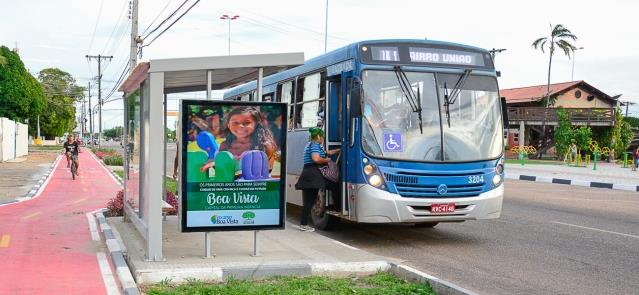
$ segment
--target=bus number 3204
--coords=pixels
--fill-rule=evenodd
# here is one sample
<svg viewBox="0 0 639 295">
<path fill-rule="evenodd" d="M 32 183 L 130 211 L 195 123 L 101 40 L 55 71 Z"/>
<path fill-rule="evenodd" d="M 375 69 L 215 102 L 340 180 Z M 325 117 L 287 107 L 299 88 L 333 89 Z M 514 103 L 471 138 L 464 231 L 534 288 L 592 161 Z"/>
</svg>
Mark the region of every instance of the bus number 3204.
<svg viewBox="0 0 639 295">
<path fill-rule="evenodd" d="M 468 176 L 468 183 L 471 184 L 476 184 L 483 183 L 484 181 L 484 176 L 482 175 L 471 175 L 473 176 Z"/>
</svg>

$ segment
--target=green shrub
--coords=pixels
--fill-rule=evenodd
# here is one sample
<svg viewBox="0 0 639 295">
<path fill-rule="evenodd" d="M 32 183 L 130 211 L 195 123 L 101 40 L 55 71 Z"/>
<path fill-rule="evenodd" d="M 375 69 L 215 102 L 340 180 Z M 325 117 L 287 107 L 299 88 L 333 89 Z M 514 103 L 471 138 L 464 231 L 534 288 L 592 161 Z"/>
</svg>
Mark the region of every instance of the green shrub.
<svg viewBox="0 0 639 295">
<path fill-rule="evenodd" d="M 112 148 L 95 148 L 91 149 L 94 153 L 99 152 L 100 152 L 107 154 L 115 154 L 116 152 L 116 150 Z"/>
<path fill-rule="evenodd" d="M 114 155 L 110 156 L 105 156 L 103 159 L 104 163 L 109 166 L 122 166 L 123 164 L 123 160 L 122 156 L 118 155 Z"/>
</svg>

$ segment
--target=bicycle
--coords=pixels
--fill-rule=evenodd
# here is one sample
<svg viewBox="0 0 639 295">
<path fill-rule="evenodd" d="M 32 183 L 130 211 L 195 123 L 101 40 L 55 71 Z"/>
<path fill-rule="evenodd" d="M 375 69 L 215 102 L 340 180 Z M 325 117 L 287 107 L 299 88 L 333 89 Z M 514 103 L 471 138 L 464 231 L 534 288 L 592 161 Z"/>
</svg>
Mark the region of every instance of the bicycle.
<svg viewBox="0 0 639 295">
<path fill-rule="evenodd" d="M 70 169 L 72 176 L 72 178 L 74 181 L 77 175 L 77 164 L 76 166 L 77 157 L 73 156 L 70 156 L 71 160 Z"/>
</svg>

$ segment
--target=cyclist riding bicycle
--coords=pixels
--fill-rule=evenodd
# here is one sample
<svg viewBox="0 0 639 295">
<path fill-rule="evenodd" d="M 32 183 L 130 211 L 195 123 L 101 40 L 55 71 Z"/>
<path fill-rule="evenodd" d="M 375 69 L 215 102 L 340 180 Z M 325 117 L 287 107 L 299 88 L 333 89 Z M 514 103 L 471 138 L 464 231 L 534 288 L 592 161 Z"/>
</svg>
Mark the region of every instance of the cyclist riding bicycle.
<svg viewBox="0 0 639 295">
<path fill-rule="evenodd" d="M 79 167 L 78 155 L 79 151 L 79 145 L 77 141 L 74 141 L 74 139 L 73 135 L 68 135 L 67 140 L 64 144 L 64 151 L 67 158 L 67 167 L 71 166 L 70 165 L 70 161 L 73 161 L 76 167 L 76 175 L 79 175 L 78 171 Z"/>
</svg>

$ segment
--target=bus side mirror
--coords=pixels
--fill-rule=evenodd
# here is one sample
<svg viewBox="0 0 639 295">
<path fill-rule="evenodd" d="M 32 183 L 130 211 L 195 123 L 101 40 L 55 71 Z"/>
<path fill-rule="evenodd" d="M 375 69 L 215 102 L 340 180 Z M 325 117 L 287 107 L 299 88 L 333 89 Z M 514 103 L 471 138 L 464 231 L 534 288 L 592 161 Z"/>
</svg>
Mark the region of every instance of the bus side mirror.
<svg viewBox="0 0 639 295">
<path fill-rule="evenodd" d="M 503 122 L 503 127 L 504 129 L 508 129 L 509 124 L 508 113 L 508 109 L 506 101 L 506 97 L 501 97 L 502 116 Z"/>
</svg>

